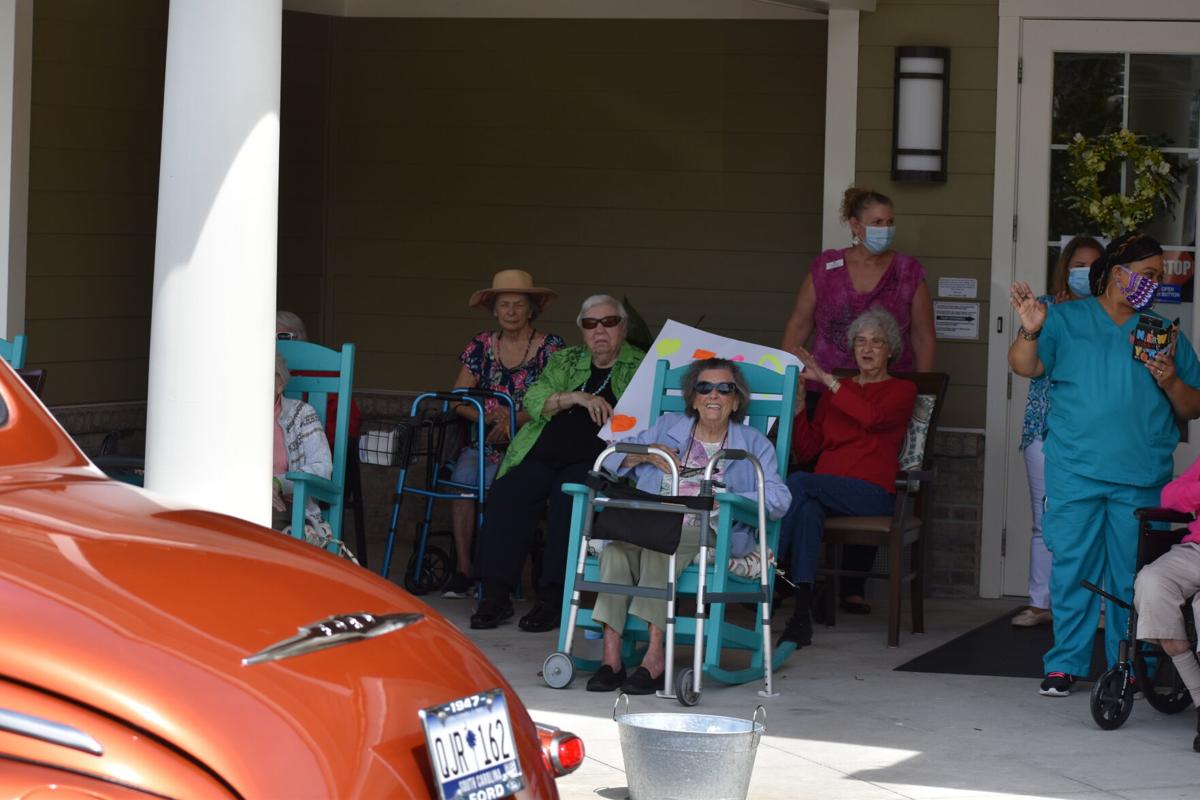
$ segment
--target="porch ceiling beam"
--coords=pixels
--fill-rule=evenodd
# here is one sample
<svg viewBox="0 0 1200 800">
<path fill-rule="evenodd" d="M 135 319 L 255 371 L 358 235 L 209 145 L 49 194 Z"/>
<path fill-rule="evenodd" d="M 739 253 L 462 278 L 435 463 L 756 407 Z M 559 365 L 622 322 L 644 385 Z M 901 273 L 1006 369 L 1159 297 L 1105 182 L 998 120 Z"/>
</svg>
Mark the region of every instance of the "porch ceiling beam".
<svg viewBox="0 0 1200 800">
<path fill-rule="evenodd" d="M 344 17 L 475 18 L 641 19 L 717 19 L 824 20 L 830 8 L 874 10 L 875 0 L 507 0 L 500 2 L 493 0 L 284 0 L 283 7 L 287 10 Z"/>
</svg>

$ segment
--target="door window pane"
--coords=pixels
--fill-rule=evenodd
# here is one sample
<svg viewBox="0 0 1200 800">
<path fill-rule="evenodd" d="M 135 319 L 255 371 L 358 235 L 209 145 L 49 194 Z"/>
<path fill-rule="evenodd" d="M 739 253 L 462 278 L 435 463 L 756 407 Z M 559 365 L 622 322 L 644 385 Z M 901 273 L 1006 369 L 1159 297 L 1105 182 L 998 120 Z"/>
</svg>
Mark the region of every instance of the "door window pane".
<svg viewBox="0 0 1200 800">
<path fill-rule="evenodd" d="M 1177 195 L 1169 210 L 1159 212 L 1153 220 L 1143 225 L 1142 230 L 1157 240 L 1168 249 L 1172 246 L 1193 247 L 1196 242 L 1195 232 L 1198 171 L 1197 156 L 1168 153 L 1164 157 L 1171 163 L 1174 173 L 1178 179 L 1175 188 Z"/>
<path fill-rule="evenodd" d="M 1124 68 L 1124 54 L 1070 53 L 1055 53 L 1054 90 L 1052 117 L 1052 143 L 1067 144 L 1076 132 L 1091 136 L 1120 130 L 1123 118 Z"/>
<path fill-rule="evenodd" d="M 1200 57 L 1187 55 L 1166 55 L 1130 54 L 1129 128 L 1148 137 L 1150 143 L 1158 147 L 1200 147 Z"/>
<path fill-rule="evenodd" d="M 1089 235 L 1096 235 L 1100 232 L 1095 224 L 1085 220 L 1083 216 L 1071 206 L 1070 199 L 1075 193 L 1070 174 L 1070 158 L 1068 152 L 1062 149 L 1051 150 L 1049 241 L 1058 241 L 1062 236 Z M 1101 178 L 1101 190 L 1105 195 L 1120 192 L 1121 182 L 1121 175 L 1124 168 L 1123 164 L 1112 164 Z"/>
</svg>

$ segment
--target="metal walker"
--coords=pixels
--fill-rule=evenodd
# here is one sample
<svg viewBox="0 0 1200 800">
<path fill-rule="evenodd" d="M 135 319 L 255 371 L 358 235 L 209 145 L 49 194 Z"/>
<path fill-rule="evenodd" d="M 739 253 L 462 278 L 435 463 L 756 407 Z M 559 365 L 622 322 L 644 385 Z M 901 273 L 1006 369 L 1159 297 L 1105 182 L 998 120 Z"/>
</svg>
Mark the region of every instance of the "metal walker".
<svg viewBox="0 0 1200 800">
<path fill-rule="evenodd" d="M 567 688 L 575 678 L 575 664 L 572 651 L 582 591 L 663 599 L 667 605 L 665 640 L 665 674 L 670 676 L 657 696 L 676 699 L 684 706 L 694 706 L 700 698 L 704 649 L 704 626 L 710 604 L 754 602 L 760 607 L 763 635 L 764 689 L 759 691 L 760 696 L 774 698 L 770 619 L 770 596 L 767 572 L 765 477 L 760 462 L 745 450 L 723 449 L 714 454 L 705 467 L 699 497 L 678 496 L 679 472 L 672 454 L 657 446 L 620 442 L 605 449 L 595 460 L 587 489 L 587 512 L 583 515 L 580 547 L 566 626 L 565 649 L 549 654 L 543 665 L 542 678 L 551 688 Z M 699 545 L 698 586 L 696 601 L 693 665 L 675 673 L 676 584 L 675 553 L 669 554 L 667 585 L 663 590 L 586 580 L 585 572 L 595 513 L 605 508 L 623 508 L 641 511 L 681 514 L 699 513 L 701 534 Z M 713 490 L 720 485 L 711 478 L 720 460 L 747 460 L 756 472 L 758 525 L 757 537 L 762 566 L 758 591 L 727 592 L 715 593 L 706 591 L 709 520 L 715 501 Z M 598 478 L 603 461 L 613 454 L 658 455 L 670 465 L 672 495 L 658 500 L 627 500 L 598 496 L 590 480 L 593 475 Z"/>
<path fill-rule="evenodd" d="M 395 490 L 384 558 L 380 574 L 387 579 L 390 572 L 402 502 L 406 493 L 426 498 L 424 513 L 404 577 L 405 588 L 417 595 L 440 589 L 448 578 L 453 554 L 453 541 L 449 553 L 428 543 L 434 505 L 436 500 L 473 501 L 475 505 L 476 531 L 482 527 L 485 504 L 485 439 L 484 400 L 491 398 L 506 404 L 509 411 L 510 442 L 516 433 L 516 404 L 508 393 L 475 388 L 462 388 L 446 392 L 427 392 L 415 397 L 410 409 L 410 417 L 416 424 L 421 417 L 422 405 L 431 402 L 441 402 L 441 408 L 433 417 L 424 419 L 414 426 L 425 430 L 426 479 L 425 488 L 408 485 L 409 470 L 414 454 L 415 435 L 407 438 Z M 474 429 L 478 459 L 476 479 L 472 484 L 451 481 L 445 470 L 449 458 L 458 455 L 445 453 L 448 427 L 461 423 L 451 405 L 469 402 L 477 411 L 477 420 L 469 425 Z M 433 561 L 441 561 L 446 568 L 437 570 Z"/>
</svg>

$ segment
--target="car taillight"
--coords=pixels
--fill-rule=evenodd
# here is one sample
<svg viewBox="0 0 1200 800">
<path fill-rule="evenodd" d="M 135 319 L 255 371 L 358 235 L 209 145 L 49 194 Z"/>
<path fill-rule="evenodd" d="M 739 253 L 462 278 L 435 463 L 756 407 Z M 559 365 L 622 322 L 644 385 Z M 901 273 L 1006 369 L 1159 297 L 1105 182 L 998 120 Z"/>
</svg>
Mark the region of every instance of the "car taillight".
<svg viewBox="0 0 1200 800">
<path fill-rule="evenodd" d="M 563 731 L 555 727 L 536 723 L 542 750 L 543 758 L 547 768 L 556 778 L 564 776 L 574 771 L 583 763 L 585 756 L 585 747 L 581 738 L 571 733 Z"/>
</svg>

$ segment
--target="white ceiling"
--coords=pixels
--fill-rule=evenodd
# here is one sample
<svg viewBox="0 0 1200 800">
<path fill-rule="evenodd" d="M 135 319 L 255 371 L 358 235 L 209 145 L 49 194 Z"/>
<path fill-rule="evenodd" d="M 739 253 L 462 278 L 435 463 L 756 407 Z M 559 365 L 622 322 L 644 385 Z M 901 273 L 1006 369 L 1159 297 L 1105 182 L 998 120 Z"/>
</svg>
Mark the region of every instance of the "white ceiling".
<svg viewBox="0 0 1200 800">
<path fill-rule="evenodd" d="M 741 19 L 824 20 L 830 8 L 874 11 L 876 0 L 282 0 L 285 10 L 349 17 L 513 18 L 640 19 Z"/>
</svg>

